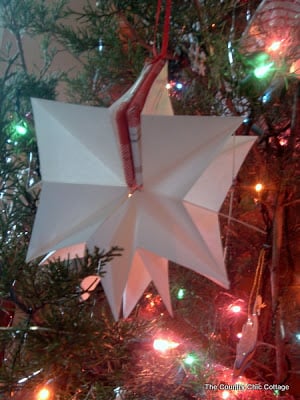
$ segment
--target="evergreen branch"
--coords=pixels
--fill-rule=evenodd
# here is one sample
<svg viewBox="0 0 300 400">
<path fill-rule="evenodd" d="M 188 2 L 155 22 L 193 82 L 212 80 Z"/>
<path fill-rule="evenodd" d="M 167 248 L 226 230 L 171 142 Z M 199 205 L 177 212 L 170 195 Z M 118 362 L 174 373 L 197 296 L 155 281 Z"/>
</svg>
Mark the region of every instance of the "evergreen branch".
<svg viewBox="0 0 300 400">
<path fill-rule="evenodd" d="M 15 34 L 17 45 L 19 51 L 19 55 L 21 59 L 21 62 L 23 70 L 26 73 L 28 73 L 28 71 L 25 59 L 24 51 L 22 42 L 20 33 L 18 30 Z"/>
</svg>

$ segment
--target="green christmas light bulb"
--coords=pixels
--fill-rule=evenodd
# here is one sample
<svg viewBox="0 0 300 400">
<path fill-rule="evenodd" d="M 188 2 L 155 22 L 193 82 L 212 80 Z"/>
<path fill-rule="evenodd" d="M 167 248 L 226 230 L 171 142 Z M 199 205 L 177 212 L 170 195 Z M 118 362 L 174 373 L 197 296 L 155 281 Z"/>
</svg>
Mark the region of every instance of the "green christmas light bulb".
<svg viewBox="0 0 300 400">
<path fill-rule="evenodd" d="M 261 79 L 265 78 L 271 70 L 271 67 L 272 69 L 274 63 L 272 62 L 270 62 L 270 63 L 256 67 L 254 70 L 254 74 L 256 78 Z"/>
<path fill-rule="evenodd" d="M 28 132 L 28 126 L 26 122 L 21 120 L 22 121 L 20 121 L 14 125 L 14 129 L 15 133 L 22 136 L 27 134 Z"/>
<path fill-rule="evenodd" d="M 190 365 L 190 366 L 194 364 L 197 360 L 196 356 L 193 354 L 187 354 L 183 361 L 184 361 L 185 364 Z"/>
<path fill-rule="evenodd" d="M 178 300 L 182 300 L 185 296 L 185 289 L 181 288 L 180 288 L 177 293 L 177 298 Z"/>
</svg>

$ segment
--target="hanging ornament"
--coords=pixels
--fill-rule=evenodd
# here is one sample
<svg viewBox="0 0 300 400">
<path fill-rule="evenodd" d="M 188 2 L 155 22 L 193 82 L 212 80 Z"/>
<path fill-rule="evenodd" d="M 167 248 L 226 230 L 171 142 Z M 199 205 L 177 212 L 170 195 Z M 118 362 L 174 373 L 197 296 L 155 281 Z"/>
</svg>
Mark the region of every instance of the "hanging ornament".
<svg viewBox="0 0 300 400">
<path fill-rule="evenodd" d="M 252 358 L 255 352 L 257 343 L 258 327 L 259 326 L 258 317 L 260 314 L 260 310 L 265 306 L 262 301 L 262 298 L 259 293 L 264 265 L 265 253 L 265 249 L 262 249 L 260 253 L 258 263 L 254 280 L 249 299 L 248 308 L 248 315 L 247 322 L 243 326 L 240 339 L 237 348 L 236 357 L 233 370 L 233 378 L 240 376 Z"/>
<path fill-rule="evenodd" d="M 234 173 L 235 175 L 256 137 L 231 137 L 232 132 L 242 123 L 242 118 L 178 116 L 163 111 L 170 108 L 164 77 L 159 75 L 150 91 L 142 116 L 142 154 L 143 166 L 142 177 L 143 187 L 135 190 L 126 183 L 115 133 L 112 124 L 111 109 L 94 108 L 49 102 L 44 100 L 34 101 L 35 118 L 43 179 L 43 188 L 28 255 L 28 259 L 56 249 L 62 258 L 75 256 L 69 246 L 77 244 L 80 248 L 76 249 L 75 255 L 81 256 L 86 246 L 93 249 L 95 245 L 107 248 L 117 244 L 124 249 L 121 259 L 114 259 L 101 280 L 117 320 L 123 293 L 124 315 L 128 316 L 152 279 L 171 314 L 168 284 L 168 259 L 175 261 L 226 285 L 227 280 L 220 237 L 218 212 L 232 182 L 232 158 L 235 153 Z M 182 133 L 190 139 L 182 141 Z M 58 146 L 58 136 L 60 141 L 65 146 Z M 74 203 L 74 197 L 83 199 Z M 46 120 L 51 115 L 51 123 Z"/>
<path fill-rule="evenodd" d="M 125 398 L 125 391 L 120 387 L 118 387 L 114 389 L 115 397 L 116 395 L 115 400 L 124 400 Z"/>
<path fill-rule="evenodd" d="M 257 9 L 241 38 L 239 45 L 239 51 L 242 55 L 242 60 L 248 75 L 241 81 L 241 92 L 248 96 L 257 97 L 262 103 L 266 103 L 279 97 L 285 92 L 287 83 L 287 78 L 291 76 L 297 76 L 299 68 L 300 48 L 299 44 L 300 36 L 300 26 L 299 22 L 300 4 L 300 0 L 287 0 L 283 1 L 264 0 Z"/>
<path fill-rule="evenodd" d="M 30 193 L 36 200 L 41 187 L 41 179 L 39 167 L 37 159 L 34 159 L 33 154 L 31 151 L 28 156 L 27 180 L 27 192 Z"/>
<path fill-rule="evenodd" d="M 300 6 L 300 0 L 283 0 L 279 1 L 265 0 L 260 4 L 243 34 L 239 47 L 241 52 L 248 55 L 260 52 L 264 52 L 270 55 L 274 61 L 281 63 L 283 59 L 285 63 L 290 66 L 294 62 L 299 59 L 300 55 L 299 38 L 300 40 L 300 26 L 299 22 Z"/>
<path fill-rule="evenodd" d="M 166 85 L 167 71 L 166 58 L 170 5 L 170 0 L 166 4 L 165 23 L 161 54 L 155 54 L 155 59 L 146 65 L 133 87 L 108 109 L 59 103 L 42 100 L 33 100 L 34 112 L 43 180 L 40 202 L 27 257 L 28 260 L 54 250 L 66 257 L 75 257 L 71 247 L 75 245 L 80 247 L 80 252 L 74 253 L 80 256 L 86 247 L 91 249 L 95 247 L 110 248 L 116 244 L 124 249 L 121 257 L 111 260 L 101 281 L 116 320 L 123 302 L 123 316 L 128 316 L 152 280 L 171 315 L 172 315 L 168 276 L 168 260 L 184 265 L 226 287 L 229 283 L 224 262 L 218 213 L 232 182 L 232 173 L 236 174 L 254 141 L 254 137 L 231 137 L 233 133 L 242 122 L 242 118 L 174 116 Z"/>
</svg>

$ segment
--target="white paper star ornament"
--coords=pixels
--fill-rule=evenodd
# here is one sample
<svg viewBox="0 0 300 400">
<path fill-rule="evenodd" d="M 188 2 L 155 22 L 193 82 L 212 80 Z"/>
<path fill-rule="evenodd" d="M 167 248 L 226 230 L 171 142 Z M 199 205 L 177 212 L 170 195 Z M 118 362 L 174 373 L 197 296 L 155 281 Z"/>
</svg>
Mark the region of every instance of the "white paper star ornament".
<svg viewBox="0 0 300 400">
<path fill-rule="evenodd" d="M 178 116 L 171 115 L 161 74 L 155 82 L 145 104 L 146 114 L 141 116 L 141 153 L 143 186 L 128 196 L 131 188 L 127 187 L 113 115 L 110 110 L 65 104 L 42 100 L 33 100 L 33 105 L 43 180 L 42 192 L 28 253 L 28 260 L 57 249 L 60 255 L 68 256 L 70 246 L 78 245 L 93 250 L 94 246 L 106 249 L 116 245 L 124 249 L 122 257 L 116 257 L 106 268 L 106 273 L 101 280 L 115 319 L 119 318 L 122 301 L 124 316 L 128 315 L 152 279 L 167 307 L 171 313 L 167 265 L 168 260 L 191 269 L 226 287 L 229 283 L 223 259 L 216 205 L 222 203 L 232 182 L 227 179 L 222 190 L 218 191 L 213 174 L 209 180 L 206 176 L 210 167 L 218 164 L 220 169 L 232 178 L 232 163 L 218 163 L 228 140 L 241 123 L 241 118 Z M 200 221 L 196 213 L 207 209 L 196 197 L 202 174 L 209 183 L 203 189 L 214 205 L 213 211 Z M 233 146 L 239 153 L 238 139 Z M 161 97 L 158 91 L 164 91 Z"/>
</svg>

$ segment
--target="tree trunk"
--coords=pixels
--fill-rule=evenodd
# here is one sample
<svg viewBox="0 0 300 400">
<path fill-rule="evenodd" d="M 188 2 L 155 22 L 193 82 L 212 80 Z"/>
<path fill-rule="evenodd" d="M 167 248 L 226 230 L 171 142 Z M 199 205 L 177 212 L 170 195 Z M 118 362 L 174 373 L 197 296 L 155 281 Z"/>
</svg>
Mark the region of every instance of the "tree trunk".
<svg viewBox="0 0 300 400">
<path fill-rule="evenodd" d="M 284 221 L 286 193 L 287 188 L 284 181 L 284 177 L 282 177 L 281 184 L 277 195 L 274 212 L 272 238 L 272 256 L 270 272 L 272 303 L 273 323 L 275 331 L 276 361 L 276 382 L 278 383 L 283 382 L 287 374 L 287 363 L 282 334 L 281 335 L 282 314 L 283 310 L 280 301 L 281 290 L 284 284 L 282 280 L 280 268 Z M 281 170 L 287 170 L 287 164 L 290 171 L 290 173 L 286 175 L 290 178 L 295 174 L 295 168 L 297 160 L 296 146 L 295 145 L 298 139 L 300 124 L 299 112 L 300 104 L 300 84 L 298 83 L 296 91 L 292 116 L 291 121 L 291 134 L 289 142 L 289 150 L 283 163 Z M 293 195 L 289 192 L 289 196 Z"/>
<path fill-rule="evenodd" d="M 282 284 L 280 277 L 280 258 L 282 246 L 283 225 L 284 217 L 284 191 L 280 188 L 276 201 L 274 214 L 272 246 L 272 255 L 270 276 L 271 284 L 272 308 L 273 320 L 273 324 L 275 331 L 276 361 L 276 383 L 284 382 L 287 372 L 287 368 L 283 340 L 281 333 L 281 316 L 280 293 Z"/>
</svg>

